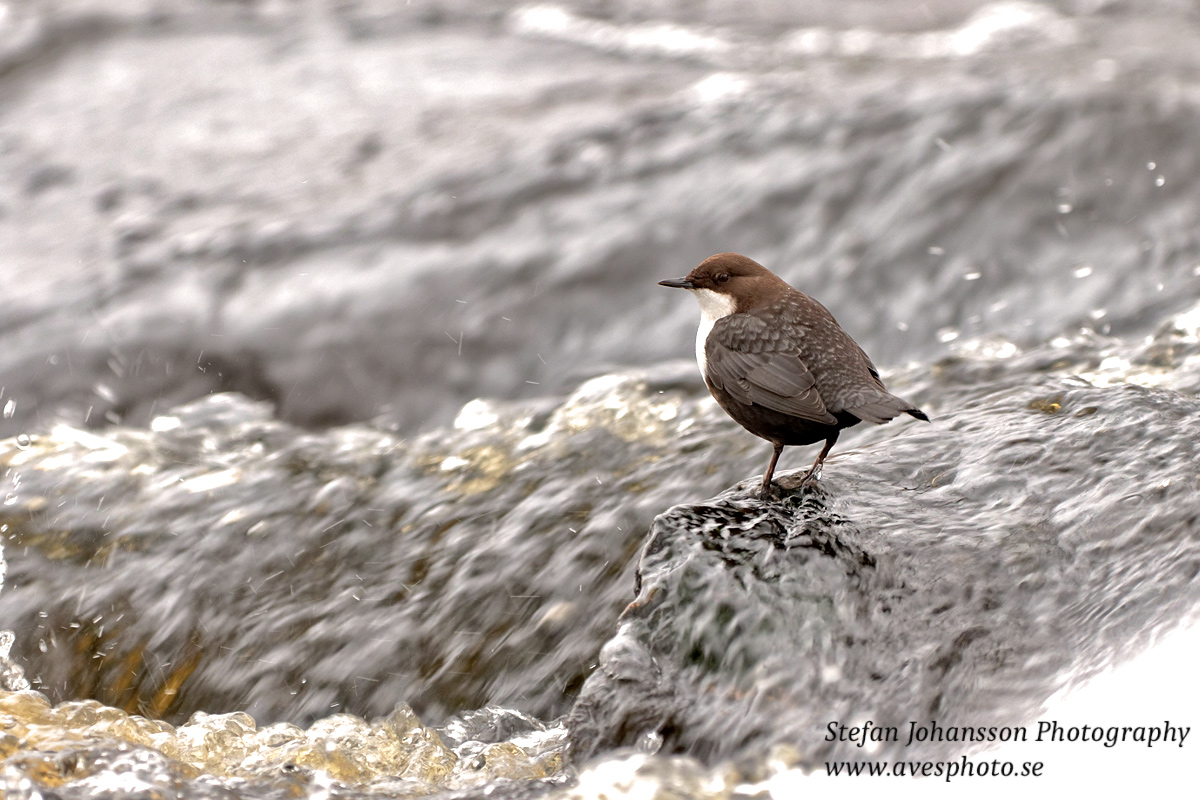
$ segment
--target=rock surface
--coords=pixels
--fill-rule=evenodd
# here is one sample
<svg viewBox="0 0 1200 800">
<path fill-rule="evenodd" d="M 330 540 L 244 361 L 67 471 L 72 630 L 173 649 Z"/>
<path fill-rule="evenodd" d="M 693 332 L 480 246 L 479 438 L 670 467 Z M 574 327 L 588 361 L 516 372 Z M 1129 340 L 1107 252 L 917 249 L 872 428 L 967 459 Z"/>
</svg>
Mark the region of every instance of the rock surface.
<svg viewBox="0 0 1200 800">
<path fill-rule="evenodd" d="M 435 723 L 449 713 L 494 702 L 551 717 L 569 710 L 578 753 L 593 753 L 659 734 L 671 750 L 712 759 L 755 753 L 781 741 L 806 742 L 825 717 L 1006 721 L 1029 715 L 1071 674 L 1087 675 L 1189 616 L 1194 605 L 1197 400 L 1174 389 L 1108 383 L 1107 376 L 1194 390 L 1200 368 L 1197 331 L 1185 315 L 1137 348 L 1087 337 L 1000 358 L 973 351 L 891 381 L 935 417 L 935 423 L 854 428 L 834 452 L 818 487 L 776 506 L 749 497 L 767 451 L 670 369 L 596 379 L 555 407 L 469 403 L 453 429 L 409 440 L 359 425 L 310 434 L 271 419 L 266 408 L 232 395 L 214 396 L 157 419 L 149 432 L 116 428 L 101 436 L 66 428 L 7 444 L 2 458 L 12 487 L 0 521 L 13 559 L 0 613 L 17 634 L 16 655 L 36 687 L 63 698 L 82 692 L 111 704 L 180 719 L 197 710 L 247 710 L 263 722 L 307 720 L 334 710 L 379 716 L 402 697 Z M 740 477 L 748 482 L 706 504 L 680 506 L 654 519 L 670 498 L 709 496 Z M 636 580 L 639 598 L 616 620 Z M 812 743 L 801 754 L 811 760 L 829 753 Z M 788 451 L 798 465 L 811 454 Z"/>
<path fill-rule="evenodd" d="M 1086 676 L 1145 646 L 1163 625 L 1190 617 L 1200 600 L 1200 504 L 1197 475 L 1200 401 L 1171 392 L 1124 385 L 1101 389 L 1070 381 L 1046 379 L 978 387 L 973 403 L 951 403 L 933 425 L 890 438 L 885 453 L 853 452 L 835 460 L 818 487 L 804 487 L 779 504 L 754 500 L 750 483 L 703 504 L 678 506 L 656 519 L 638 567 L 640 587 L 568 720 L 578 754 L 633 744 L 648 732 L 661 733 L 666 751 L 699 754 L 706 759 L 768 755 L 770 746 L 791 746 L 805 765 L 863 755 L 853 743 L 825 743 L 828 722 L 869 720 L 907 732 L 909 721 L 947 726 L 1014 725 L 1028 723 L 1071 672 Z M 906 748 L 903 741 L 874 749 L 871 756 L 937 760 L 961 753 L 961 744 L 930 743 Z"/>
</svg>

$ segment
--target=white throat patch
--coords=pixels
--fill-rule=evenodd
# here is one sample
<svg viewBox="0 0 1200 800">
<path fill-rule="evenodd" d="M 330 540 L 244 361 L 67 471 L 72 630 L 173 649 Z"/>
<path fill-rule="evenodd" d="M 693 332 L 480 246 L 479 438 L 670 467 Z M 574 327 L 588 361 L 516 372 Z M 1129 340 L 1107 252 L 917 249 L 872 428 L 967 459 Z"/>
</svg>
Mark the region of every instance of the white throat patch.
<svg viewBox="0 0 1200 800">
<path fill-rule="evenodd" d="M 691 291 L 698 301 L 701 309 L 701 317 L 696 340 L 696 360 L 703 377 L 707 377 L 705 350 L 705 344 L 708 336 L 717 320 L 734 313 L 735 307 L 733 299 L 727 295 L 719 293 L 709 289 L 695 289 Z"/>
</svg>

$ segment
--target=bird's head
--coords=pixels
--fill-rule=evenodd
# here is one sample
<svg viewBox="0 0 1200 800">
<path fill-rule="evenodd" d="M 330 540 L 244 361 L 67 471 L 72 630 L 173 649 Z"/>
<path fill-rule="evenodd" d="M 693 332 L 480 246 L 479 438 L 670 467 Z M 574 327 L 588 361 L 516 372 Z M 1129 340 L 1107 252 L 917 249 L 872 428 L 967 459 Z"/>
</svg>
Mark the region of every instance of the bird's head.
<svg viewBox="0 0 1200 800">
<path fill-rule="evenodd" d="M 750 258 L 734 253 L 721 253 L 709 257 L 682 278 L 659 281 L 660 285 L 691 290 L 699 302 L 703 313 L 718 318 L 732 313 L 743 312 L 769 305 L 790 289 L 781 279 Z"/>
</svg>

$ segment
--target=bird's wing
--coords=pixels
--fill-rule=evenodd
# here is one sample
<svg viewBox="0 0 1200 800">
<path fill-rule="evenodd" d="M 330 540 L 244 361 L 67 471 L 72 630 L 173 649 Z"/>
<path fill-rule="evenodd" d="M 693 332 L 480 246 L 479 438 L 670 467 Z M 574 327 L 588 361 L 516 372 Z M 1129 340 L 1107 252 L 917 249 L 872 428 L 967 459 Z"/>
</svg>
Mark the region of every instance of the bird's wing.
<svg viewBox="0 0 1200 800">
<path fill-rule="evenodd" d="M 879 374 L 878 370 L 864 350 L 856 343 L 854 343 L 857 351 L 862 357 L 873 381 L 880 389 L 885 389 Z"/>
<path fill-rule="evenodd" d="M 734 314 L 718 319 L 705 342 L 706 377 L 716 386 L 725 390 L 736 400 L 747 405 L 756 404 L 782 413 L 825 424 L 836 424 L 837 419 L 828 412 L 815 384 L 815 379 L 801 358 L 798 348 L 777 330 L 752 314 Z"/>
</svg>

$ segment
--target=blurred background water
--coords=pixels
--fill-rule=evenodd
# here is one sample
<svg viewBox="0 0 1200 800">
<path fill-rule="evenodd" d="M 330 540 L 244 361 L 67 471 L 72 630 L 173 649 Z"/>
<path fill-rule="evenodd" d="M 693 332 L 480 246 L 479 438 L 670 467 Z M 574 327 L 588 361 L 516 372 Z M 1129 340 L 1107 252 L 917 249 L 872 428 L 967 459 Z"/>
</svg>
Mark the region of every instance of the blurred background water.
<svg viewBox="0 0 1200 800">
<path fill-rule="evenodd" d="M 735 250 L 756 258 L 826 303 L 879 362 L 933 358 L 957 338 L 995 333 L 1025 345 L 1083 325 L 1122 334 L 1146 333 L 1198 291 L 1194 77 L 1191 6 L 1169 2 L 861 3 L 587 3 L 533 6 L 443 2 L 80 2 L 7 4 L 1 27 L 5 96 L 0 124 L 5 294 L 0 310 L 7 435 L 65 420 L 75 425 L 144 424 L 160 409 L 222 389 L 273 402 L 280 417 L 309 427 L 384 417 L 406 433 L 448 423 L 468 399 L 552 396 L 597 373 L 686 356 L 694 310 L 653 286 L 652 277 L 680 274 L 712 252 Z"/>
<path fill-rule="evenodd" d="M 1188 464 L 1200 291 L 1199 11 L 1178 0 L 703 2 L 592 0 L 533 5 L 486 0 L 28 0 L 0 4 L 0 436 L 7 436 L 3 524 L 9 568 L 0 614 L 33 686 L 57 702 L 85 699 L 180 724 L 195 712 L 251 712 L 260 723 L 310 723 L 336 711 L 377 717 L 406 702 L 433 725 L 492 702 L 549 721 L 569 711 L 632 594 L 638 551 L 655 516 L 676 503 L 703 500 L 763 468 L 765 448 L 712 409 L 690 359 L 697 310 L 655 282 L 684 273 L 713 251 L 742 251 L 824 302 L 902 390 L 933 414 L 954 414 L 988 446 L 1021 444 L 984 421 L 1012 402 L 1055 413 L 1067 405 L 1043 376 L 1076 375 L 1099 387 L 1131 383 L 1165 388 L 1167 400 L 1120 395 L 1114 416 L 1170 406 L 1149 460 L 1171 475 L 1169 532 L 1147 563 L 1192 563 Z M 1147 603 L 1099 638 L 1142 643 L 1192 612 L 1191 578 L 1168 575 L 1165 604 Z M 1104 427 L 1047 437 L 1084 473 L 1120 460 L 1137 438 L 1098 439 Z M 1050 666 L 1098 669 L 1120 649 L 1089 641 Z M 932 438 L 924 451 L 951 473 L 980 458 Z M 1027 501 L 1058 509 L 1079 485 L 1057 484 Z M 1062 674 L 1049 667 L 1024 700 L 1038 704 Z M 975 499 L 1010 490 L 970 473 Z M 937 482 L 910 464 L 884 478 Z M 678 744 L 681 753 L 736 752 L 742 747 Z M 850 446 L 902 433 L 856 430 Z M 1047 536 L 1082 536 L 1068 521 Z"/>
</svg>

